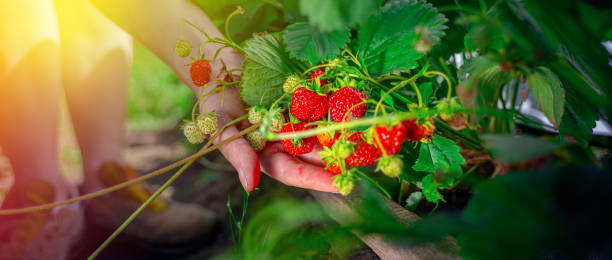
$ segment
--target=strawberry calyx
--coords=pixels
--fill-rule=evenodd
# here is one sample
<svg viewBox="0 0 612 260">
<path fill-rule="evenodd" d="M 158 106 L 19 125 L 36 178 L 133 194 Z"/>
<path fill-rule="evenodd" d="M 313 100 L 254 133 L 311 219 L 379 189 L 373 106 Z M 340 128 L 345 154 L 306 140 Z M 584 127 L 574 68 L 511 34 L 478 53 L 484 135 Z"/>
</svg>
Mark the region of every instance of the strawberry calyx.
<svg viewBox="0 0 612 260">
<path fill-rule="evenodd" d="M 339 139 L 330 147 L 323 147 L 323 151 L 319 152 L 319 154 L 322 158 L 323 161 L 327 163 L 327 169 L 335 165 L 332 164 L 336 164 L 335 167 L 339 168 L 341 172 L 346 169 L 348 164 L 346 163 L 346 159 L 352 155 L 354 151 L 355 143 L 350 141 Z"/>
</svg>

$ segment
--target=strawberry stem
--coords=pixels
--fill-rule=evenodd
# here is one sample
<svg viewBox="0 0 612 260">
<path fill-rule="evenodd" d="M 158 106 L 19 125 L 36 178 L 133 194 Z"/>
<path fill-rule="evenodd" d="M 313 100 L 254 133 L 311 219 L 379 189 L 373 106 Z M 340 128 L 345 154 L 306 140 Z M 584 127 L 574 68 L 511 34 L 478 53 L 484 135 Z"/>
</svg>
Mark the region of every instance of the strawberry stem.
<svg viewBox="0 0 612 260">
<path fill-rule="evenodd" d="M 450 99 L 452 96 L 452 84 L 450 80 L 447 75 L 441 72 L 437 71 L 428 71 L 424 73 L 424 76 L 428 77 L 432 77 L 435 75 L 437 75 L 443 77 L 446 82 L 448 86 L 447 99 Z"/>
<path fill-rule="evenodd" d="M 439 113 L 439 111 L 435 109 L 424 109 L 419 111 L 403 112 L 394 113 L 386 116 L 370 117 L 357 119 L 346 122 L 340 122 L 329 126 L 316 128 L 293 133 L 285 133 L 279 134 L 271 133 L 269 136 L 269 140 L 276 140 L 298 138 L 314 136 L 321 133 L 329 131 L 336 131 L 348 128 L 346 129 L 362 126 L 368 126 L 380 124 L 387 122 L 393 122 L 402 121 L 408 119 L 433 117 Z M 484 114 L 493 116 L 504 117 L 512 116 L 512 113 L 491 108 L 464 108 L 455 110 L 458 113 L 463 113 Z M 456 131 L 460 136 L 468 140 L 473 141 L 473 140 L 462 134 Z M 447 124 L 446 127 L 451 128 Z"/>
<path fill-rule="evenodd" d="M 190 25 L 197 30 L 207 38 L 207 40 L 203 43 L 209 43 L 209 42 L 222 44 L 228 47 L 231 47 L 245 54 L 245 50 L 237 44 L 231 41 L 226 40 L 218 38 L 213 38 L 200 28 L 191 22 L 185 19 L 182 21 Z"/>
<path fill-rule="evenodd" d="M 411 81 L 410 84 L 413 88 L 417 96 L 418 102 L 418 107 L 420 108 L 424 107 L 423 106 L 422 96 L 418 87 L 414 81 Z"/>
<path fill-rule="evenodd" d="M 229 14 L 225 21 L 225 26 L 224 24 L 225 31 L 225 35 L 228 41 L 235 44 L 236 43 L 232 40 L 231 35 L 229 32 L 229 25 L 231 18 L 238 14 L 244 14 L 244 11 L 241 6 L 238 6 L 233 12 Z"/>
<path fill-rule="evenodd" d="M 12 215 L 29 213 L 43 210 L 47 210 L 56 207 L 94 198 L 100 196 L 122 189 L 134 184 L 151 178 L 167 172 L 180 166 L 184 165 L 193 159 L 196 159 L 208 153 L 253 131 L 257 130 L 261 123 L 253 125 L 243 130 L 237 134 L 229 138 L 224 140 L 218 144 L 211 146 L 213 141 L 228 127 L 245 119 L 247 115 L 245 115 L 230 122 L 223 126 L 202 148 L 199 152 L 157 170 L 119 184 L 114 185 L 98 191 L 86 194 L 70 199 L 29 207 L 19 208 L 7 210 L 0 210 L 0 216 L 5 215 Z"/>
<path fill-rule="evenodd" d="M 356 168 L 355 167 L 355 171 L 364 178 L 376 186 L 388 199 L 392 200 L 392 198 L 390 194 L 377 182 L 370 177 L 368 175 Z"/>
</svg>

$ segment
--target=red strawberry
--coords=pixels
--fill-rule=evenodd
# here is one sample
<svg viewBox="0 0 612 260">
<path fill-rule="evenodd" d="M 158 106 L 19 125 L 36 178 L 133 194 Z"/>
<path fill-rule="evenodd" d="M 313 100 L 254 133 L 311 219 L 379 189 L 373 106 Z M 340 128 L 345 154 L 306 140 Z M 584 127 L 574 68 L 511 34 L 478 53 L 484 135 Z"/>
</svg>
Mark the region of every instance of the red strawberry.
<svg viewBox="0 0 612 260">
<path fill-rule="evenodd" d="M 374 144 L 378 147 L 380 152 L 384 155 L 396 154 L 400 151 L 402 144 L 406 138 L 406 127 L 401 122 L 390 128 L 387 126 L 375 126 L 372 138 Z"/>
<path fill-rule="evenodd" d="M 366 167 L 374 164 L 379 157 L 379 153 L 377 149 L 373 146 L 364 141 L 361 136 L 362 132 L 357 132 L 349 137 L 347 140 L 356 143 L 353 153 L 345 160 L 350 166 L 355 167 Z"/>
<path fill-rule="evenodd" d="M 417 142 L 423 139 L 427 140 L 431 138 L 433 134 L 435 127 L 431 118 L 424 124 L 419 125 L 416 119 L 411 119 L 402 121 L 402 123 L 406 129 L 406 138 L 411 141 Z"/>
<path fill-rule="evenodd" d="M 350 87 L 344 87 L 337 91 L 330 97 L 328 102 L 330 110 L 330 114 L 332 119 L 337 122 L 341 122 L 344 117 L 348 121 L 355 118 L 360 118 L 364 116 L 368 108 L 368 104 L 364 103 L 354 107 L 357 104 L 367 100 L 367 96 L 362 92 Z M 350 109 L 350 113 L 345 117 L 345 115 Z"/>
<path fill-rule="evenodd" d="M 300 87 L 294 91 L 291 101 L 291 114 L 296 118 L 302 121 L 315 121 L 319 119 L 324 117 L 327 113 L 327 95 L 319 95 L 316 91 L 309 90 L 303 87 Z"/>
<path fill-rule="evenodd" d="M 334 175 L 341 174 L 342 172 L 338 162 L 335 162 L 331 164 L 331 167 L 328 162 L 326 166 L 327 168 L 326 170 L 332 173 L 334 173 Z"/>
<path fill-rule="evenodd" d="M 211 67 L 208 61 L 207 61 L 203 59 L 202 60 L 198 60 L 192 63 L 190 70 L 191 79 L 196 86 L 204 86 L 205 84 L 209 82 L 211 73 L 212 71 Z"/>
<path fill-rule="evenodd" d="M 308 153 L 312 151 L 316 143 L 315 137 L 308 137 L 306 138 L 282 139 L 281 142 L 286 151 L 293 155 L 296 155 Z M 289 133 L 298 132 L 312 128 L 312 126 L 305 126 L 305 122 L 297 124 L 288 123 L 281 129 L 281 133 Z"/>
<path fill-rule="evenodd" d="M 312 83 L 315 81 L 314 79 L 321 76 L 325 74 L 325 68 L 320 68 L 310 74 L 308 78 L 312 80 L 307 81 Z M 321 86 L 328 84 L 328 80 L 326 79 L 322 79 L 320 80 Z"/>
<path fill-rule="evenodd" d="M 325 133 L 318 134 L 317 137 L 318 144 L 323 148 L 324 147 L 330 147 L 334 144 L 336 140 L 340 138 L 341 134 L 340 132 L 335 132 L 333 139 L 329 132 L 323 132 Z"/>
</svg>

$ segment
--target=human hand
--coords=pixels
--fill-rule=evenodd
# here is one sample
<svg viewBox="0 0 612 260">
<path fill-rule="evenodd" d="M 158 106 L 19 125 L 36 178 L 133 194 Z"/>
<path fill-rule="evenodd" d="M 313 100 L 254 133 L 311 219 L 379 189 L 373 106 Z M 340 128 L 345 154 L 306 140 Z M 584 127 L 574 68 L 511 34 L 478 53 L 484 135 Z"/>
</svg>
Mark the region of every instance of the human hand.
<svg viewBox="0 0 612 260">
<path fill-rule="evenodd" d="M 191 82 L 187 65 L 192 61 L 177 56 L 173 49 L 180 34 L 179 29 L 186 19 L 194 24 L 214 38 L 224 38 L 207 16 L 196 6 L 188 0 L 167 1 L 163 0 L 135 0 L 131 1 L 115 0 L 90 0 L 94 5 L 106 16 L 153 52 L 174 70 L 179 79 L 197 94 L 201 93 L 201 89 Z M 323 164 L 317 154 L 317 150 L 303 156 L 292 156 L 284 152 L 278 142 L 269 144 L 265 150 L 257 154 L 242 137 L 221 147 L 220 151 L 236 169 L 243 187 L 248 191 L 252 191 L 259 183 L 260 171 L 264 171 L 270 176 L 287 185 L 310 189 L 333 192 L 338 191 L 332 185 L 332 174 L 320 167 Z M 210 112 L 215 111 L 219 119 L 219 127 L 246 113 L 245 107 L 240 98 L 237 88 L 227 87 L 224 94 L 219 93 L 208 95 L 204 102 L 206 111 Z M 241 67 L 243 56 L 229 49 L 224 49 L 219 54 L 218 59 L 211 61 L 212 73 L 213 78 L 221 72 L 222 64 L 221 59 L 229 70 Z M 183 39 L 194 44 L 201 42 L 205 39 L 200 32 L 194 29 L 183 29 L 182 34 Z M 245 121 L 228 128 L 214 141 L 218 143 L 238 133 L 240 128 L 245 128 L 249 123 Z M 211 43 L 204 46 L 203 53 L 205 58 L 210 59 L 222 45 Z M 223 94 L 225 102 L 220 102 Z"/>
<path fill-rule="evenodd" d="M 316 149 L 306 155 L 294 156 L 287 153 L 279 142 L 269 142 L 263 151 L 256 153 L 242 137 L 220 147 L 221 152 L 237 171 L 242 185 L 246 191 L 251 191 L 256 188 L 259 182 L 260 170 L 279 181 L 290 186 L 329 192 L 337 192 L 336 188 L 332 186 L 333 174 L 322 168 L 324 164 L 318 154 L 321 149 Z M 211 95 L 204 100 L 206 111 L 217 113 L 219 120 L 219 127 L 245 114 L 245 107 L 241 100 L 237 88 L 227 87 L 224 96 L 219 92 Z M 246 128 L 249 123 L 245 120 L 236 125 L 228 127 L 214 142 L 218 143 L 240 132 L 238 128 Z M 224 102 L 220 103 L 223 96 Z"/>
</svg>

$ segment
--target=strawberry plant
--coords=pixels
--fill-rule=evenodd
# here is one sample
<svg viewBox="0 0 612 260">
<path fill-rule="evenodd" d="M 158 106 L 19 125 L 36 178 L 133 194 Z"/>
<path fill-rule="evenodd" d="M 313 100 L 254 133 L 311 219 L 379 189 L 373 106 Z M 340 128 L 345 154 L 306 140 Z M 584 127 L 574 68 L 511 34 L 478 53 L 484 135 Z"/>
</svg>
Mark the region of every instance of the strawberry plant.
<svg viewBox="0 0 612 260">
<path fill-rule="evenodd" d="M 544 59 L 534 53 L 527 55 L 524 49 L 544 44 L 522 36 L 514 38 L 516 28 L 525 29 L 524 25 L 515 25 L 515 29 L 498 25 L 501 20 L 516 22 L 517 8 L 529 9 L 533 6 L 509 2 L 488 7 L 481 3 L 482 13 L 468 8 L 458 7 L 460 12 L 469 12 L 469 19 L 458 19 L 454 13 L 452 22 L 431 3 L 409 0 L 380 1 L 364 0 L 357 3 L 338 1 L 285 1 L 282 11 L 288 23 L 275 30 L 254 34 L 240 43 L 234 42 L 228 34 L 228 40 L 210 39 L 206 42 L 217 42 L 244 52 L 241 96 L 244 102 L 249 105 L 249 121 L 261 124 L 259 131 L 270 141 L 281 140 L 286 151 L 293 155 L 310 153 L 316 145 L 324 150 L 320 153 L 328 170 L 336 175 L 334 185 L 346 195 L 364 175 L 357 173 L 358 168 L 368 168 L 366 175 L 376 176 L 380 173 L 392 178 L 401 187 L 398 198 L 420 194 L 426 201 L 437 204 L 445 201 L 444 190 L 457 187 L 471 168 L 463 154 L 476 152 L 485 154 L 489 152 L 483 144 L 483 134 L 493 133 L 510 134 L 517 132 L 517 124 L 558 129 L 562 140 L 570 137 L 583 144 L 590 139 L 585 130 L 594 123 L 593 115 L 588 113 L 579 118 L 571 114 L 577 111 L 567 100 L 567 90 L 558 74 L 560 68 L 568 65 L 548 66 L 541 61 L 559 61 L 562 57 L 548 51 Z M 545 118 L 545 122 L 538 122 L 520 113 L 520 85 L 525 85 Z M 452 39 L 463 37 L 463 47 L 441 45 L 448 33 Z M 290 119 L 283 127 L 273 126 L 269 111 L 275 111 L 275 118 Z M 176 47 L 189 46 L 180 39 Z M 462 64 L 455 58 L 462 53 Z M 387 195 L 386 187 L 377 185 Z"/>
</svg>

